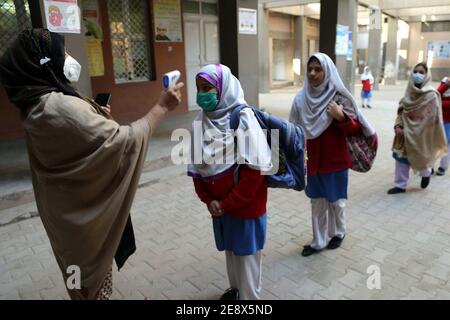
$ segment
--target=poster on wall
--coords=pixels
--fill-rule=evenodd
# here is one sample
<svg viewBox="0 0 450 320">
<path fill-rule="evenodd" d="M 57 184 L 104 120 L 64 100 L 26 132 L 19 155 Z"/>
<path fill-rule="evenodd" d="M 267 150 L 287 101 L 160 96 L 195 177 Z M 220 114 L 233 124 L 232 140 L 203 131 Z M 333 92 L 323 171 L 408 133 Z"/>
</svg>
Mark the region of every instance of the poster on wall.
<svg viewBox="0 0 450 320">
<path fill-rule="evenodd" d="M 98 0 L 82 0 L 82 12 L 86 45 L 88 60 L 89 75 L 92 77 L 104 76 L 104 64 L 102 43 L 103 35 L 101 25 L 100 12 L 98 4 Z"/>
<path fill-rule="evenodd" d="M 353 55 L 353 42 L 352 35 L 353 35 L 352 31 L 349 31 L 348 34 L 348 49 L 346 59 L 346 61 L 352 61 Z"/>
<path fill-rule="evenodd" d="M 338 55 L 343 55 L 347 56 L 349 48 L 349 27 L 344 25 L 341 25 L 337 24 L 336 27 L 336 35 L 335 54 Z"/>
<path fill-rule="evenodd" d="M 154 23 L 155 27 L 155 41 L 160 42 L 168 41 L 175 42 L 182 42 L 182 32 L 181 7 L 180 0 L 153 0 Z"/>
<path fill-rule="evenodd" d="M 372 6 L 370 6 L 369 23 L 369 30 L 380 30 L 381 28 L 382 22 L 381 24 L 382 16 L 381 11 L 378 7 Z"/>
<path fill-rule="evenodd" d="M 47 27 L 50 31 L 60 33 L 81 33 L 80 22 L 80 11 L 77 0 L 44 0 L 44 7 L 47 25 Z"/>
<path fill-rule="evenodd" d="M 242 34 L 247 34 L 256 35 L 257 33 L 257 11 L 252 9 L 240 8 L 239 9 L 239 33 Z"/>
<path fill-rule="evenodd" d="M 429 41 L 427 47 L 427 55 L 428 59 L 450 59 L 450 41 Z"/>
<path fill-rule="evenodd" d="M 86 47 L 87 51 L 88 61 L 89 74 L 91 77 L 104 76 L 104 67 L 103 50 L 101 40 L 90 37 L 86 38 Z"/>
</svg>

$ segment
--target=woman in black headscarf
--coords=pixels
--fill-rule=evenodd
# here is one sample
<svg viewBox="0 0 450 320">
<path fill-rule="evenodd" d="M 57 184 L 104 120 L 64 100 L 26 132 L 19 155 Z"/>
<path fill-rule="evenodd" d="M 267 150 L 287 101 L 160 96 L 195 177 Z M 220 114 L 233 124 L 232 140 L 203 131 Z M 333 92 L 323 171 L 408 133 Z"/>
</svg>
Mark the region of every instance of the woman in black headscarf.
<svg viewBox="0 0 450 320">
<path fill-rule="evenodd" d="M 52 92 L 61 92 L 66 95 L 83 98 L 70 84 L 64 73 L 64 68 L 66 57 L 64 37 L 56 33 L 50 32 L 45 29 L 25 30 L 16 40 L 2 58 L 0 64 L 1 79 L 9 98 L 22 112 L 26 112 L 27 107 L 31 106 L 43 95 Z M 90 101 L 98 109 L 100 109 L 96 102 Z"/>
<path fill-rule="evenodd" d="M 129 214 L 146 154 L 151 133 L 164 115 L 179 104 L 181 83 L 174 89 L 163 91 L 156 105 L 143 118 L 123 127 L 113 120 L 108 111 L 76 91 L 70 82 L 78 79 L 81 66 L 65 52 L 64 37 L 44 29 L 34 29 L 20 34 L 16 40 L 0 60 L 0 78 L 10 99 L 20 110 L 26 135 L 34 192 L 39 213 L 67 287 L 71 299 L 108 299 L 112 292 L 111 269 L 114 256 L 119 269 L 134 250 L 134 237 L 130 235 L 131 246 L 127 246 L 124 230 L 131 228 Z"/>
</svg>

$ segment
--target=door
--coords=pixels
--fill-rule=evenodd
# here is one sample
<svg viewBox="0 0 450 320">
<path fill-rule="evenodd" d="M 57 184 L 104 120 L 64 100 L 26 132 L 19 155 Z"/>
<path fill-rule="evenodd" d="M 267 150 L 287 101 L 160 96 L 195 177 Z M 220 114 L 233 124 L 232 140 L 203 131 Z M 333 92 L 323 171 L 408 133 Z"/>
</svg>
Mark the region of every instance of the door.
<svg viewBox="0 0 450 320">
<path fill-rule="evenodd" d="M 195 76 L 202 67 L 209 64 L 216 64 L 220 62 L 219 49 L 219 41 L 218 22 L 217 18 L 212 17 L 192 16 L 185 16 L 184 20 L 185 40 L 185 45 L 186 67 L 188 102 L 189 110 L 198 110 L 199 108 L 196 103 L 196 98 L 197 92 L 195 80 Z"/>
<path fill-rule="evenodd" d="M 285 72 L 286 67 L 285 64 L 285 51 L 286 49 L 284 40 L 277 39 L 273 39 L 273 60 L 272 65 L 273 71 L 272 69 L 273 80 L 277 81 L 281 81 L 285 80 L 286 77 Z"/>
</svg>

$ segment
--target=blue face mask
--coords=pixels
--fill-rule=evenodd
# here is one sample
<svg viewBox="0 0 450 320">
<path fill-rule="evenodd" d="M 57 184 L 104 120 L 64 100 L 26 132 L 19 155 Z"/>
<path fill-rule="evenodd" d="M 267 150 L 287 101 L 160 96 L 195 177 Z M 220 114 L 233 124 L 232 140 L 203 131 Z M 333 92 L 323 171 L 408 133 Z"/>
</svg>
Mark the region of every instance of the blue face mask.
<svg viewBox="0 0 450 320">
<path fill-rule="evenodd" d="M 413 80 L 416 85 L 420 85 L 424 82 L 425 78 L 425 75 L 418 72 L 412 74 L 414 75 L 412 76 Z"/>
<path fill-rule="evenodd" d="M 216 107 L 218 103 L 217 94 L 216 92 L 198 92 L 197 95 L 197 103 L 203 110 L 208 112 L 213 111 Z"/>
</svg>

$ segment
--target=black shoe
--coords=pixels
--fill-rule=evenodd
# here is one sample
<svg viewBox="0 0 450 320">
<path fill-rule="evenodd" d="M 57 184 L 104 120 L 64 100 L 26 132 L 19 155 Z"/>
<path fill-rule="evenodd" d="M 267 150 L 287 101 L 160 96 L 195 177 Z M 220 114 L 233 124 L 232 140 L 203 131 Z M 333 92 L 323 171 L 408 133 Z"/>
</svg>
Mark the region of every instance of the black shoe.
<svg viewBox="0 0 450 320">
<path fill-rule="evenodd" d="M 235 288 L 230 288 L 225 291 L 225 292 L 220 298 L 220 300 L 239 300 L 239 290 Z"/>
<path fill-rule="evenodd" d="M 372 107 L 369 105 L 367 105 L 367 108 L 371 109 Z"/>
<path fill-rule="evenodd" d="M 306 247 L 305 245 L 301 254 L 302 256 L 306 257 L 319 252 L 322 250 L 315 249 L 310 246 L 311 245 L 306 245 Z"/>
<path fill-rule="evenodd" d="M 430 181 L 430 177 L 422 177 L 421 182 L 421 188 L 424 189 L 428 186 Z"/>
<path fill-rule="evenodd" d="M 441 167 L 439 167 L 436 173 L 437 176 L 441 176 L 445 175 L 445 171 L 447 171 Z"/>
<path fill-rule="evenodd" d="M 333 237 L 330 241 L 327 246 L 327 249 L 335 249 L 339 248 L 341 244 L 345 237 L 345 234 L 342 239 L 337 236 Z"/>
<path fill-rule="evenodd" d="M 389 189 L 387 193 L 388 194 L 392 194 L 405 193 L 406 191 L 406 189 L 398 188 L 399 187 L 396 187 Z"/>
<path fill-rule="evenodd" d="M 365 105 L 363 103 L 362 108 L 365 108 Z"/>
</svg>

